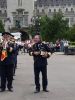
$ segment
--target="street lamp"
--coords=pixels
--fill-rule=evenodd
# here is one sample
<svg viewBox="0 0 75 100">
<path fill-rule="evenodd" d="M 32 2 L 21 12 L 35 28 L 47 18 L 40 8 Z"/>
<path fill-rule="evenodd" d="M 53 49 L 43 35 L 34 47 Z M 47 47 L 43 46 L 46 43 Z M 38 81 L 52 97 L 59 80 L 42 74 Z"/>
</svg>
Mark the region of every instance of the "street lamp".
<svg viewBox="0 0 75 100">
<path fill-rule="evenodd" d="M 38 21 L 42 18 L 38 16 L 34 16 L 32 19 L 33 25 L 34 25 L 35 33 L 40 33 L 40 21 Z"/>
</svg>

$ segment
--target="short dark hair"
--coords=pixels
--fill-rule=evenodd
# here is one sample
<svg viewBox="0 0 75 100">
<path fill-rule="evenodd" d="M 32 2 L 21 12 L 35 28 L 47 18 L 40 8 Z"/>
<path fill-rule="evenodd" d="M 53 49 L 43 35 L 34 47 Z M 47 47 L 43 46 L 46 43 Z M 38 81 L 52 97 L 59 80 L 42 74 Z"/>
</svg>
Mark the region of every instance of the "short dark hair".
<svg viewBox="0 0 75 100">
<path fill-rule="evenodd" d="M 12 35 L 8 32 L 4 32 L 3 31 L 2 36 L 6 34 L 8 35 Z"/>
</svg>

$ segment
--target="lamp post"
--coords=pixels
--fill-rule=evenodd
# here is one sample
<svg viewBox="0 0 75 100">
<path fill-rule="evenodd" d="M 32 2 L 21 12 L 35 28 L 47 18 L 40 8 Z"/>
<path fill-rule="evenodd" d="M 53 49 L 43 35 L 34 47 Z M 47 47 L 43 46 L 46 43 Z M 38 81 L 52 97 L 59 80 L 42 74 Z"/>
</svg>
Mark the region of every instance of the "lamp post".
<svg viewBox="0 0 75 100">
<path fill-rule="evenodd" d="M 34 3 L 34 15 L 32 19 L 33 25 L 34 25 L 35 33 L 40 33 L 40 18 L 42 18 L 38 15 L 37 10 L 37 1 L 35 0 Z"/>
<path fill-rule="evenodd" d="M 34 16 L 32 19 L 33 24 L 34 26 L 34 30 L 36 34 L 39 33 L 40 33 L 40 18 L 42 18 L 38 16 Z"/>
</svg>

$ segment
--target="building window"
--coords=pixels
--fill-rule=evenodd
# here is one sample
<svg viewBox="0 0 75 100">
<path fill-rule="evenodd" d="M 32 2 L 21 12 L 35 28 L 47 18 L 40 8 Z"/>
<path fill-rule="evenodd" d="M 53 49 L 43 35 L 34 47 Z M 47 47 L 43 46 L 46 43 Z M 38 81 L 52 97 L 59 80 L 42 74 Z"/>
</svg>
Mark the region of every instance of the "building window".
<svg viewBox="0 0 75 100">
<path fill-rule="evenodd" d="M 74 10 L 75 9 L 71 8 L 71 12 L 74 12 Z"/>
<path fill-rule="evenodd" d="M 56 4 L 56 6 L 59 6 L 59 4 Z"/>
<path fill-rule="evenodd" d="M 66 12 L 68 12 L 68 8 L 66 8 Z"/>
<path fill-rule="evenodd" d="M 7 13 L 7 11 L 5 9 L 5 13 Z"/>
<path fill-rule="evenodd" d="M 70 18 L 70 25 L 71 27 L 74 23 L 74 18 Z"/>
<path fill-rule="evenodd" d="M 63 5 L 66 6 L 66 4 Z"/>
<path fill-rule="evenodd" d="M 54 6 L 54 4 L 51 4 L 51 6 Z"/>
<path fill-rule="evenodd" d="M 0 9 L 0 14 L 2 14 L 2 11 Z"/>
<path fill-rule="evenodd" d="M 69 6 L 71 6 L 70 2 L 68 5 Z"/>
<path fill-rule="evenodd" d="M 28 15 L 25 15 L 24 22 L 25 26 L 28 26 Z"/>
<path fill-rule="evenodd" d="M 54 9 L 54 12 L 56 12 L 56 9 Z"/>
<path fill-rule="evenodd" d="M 51 9 L 49 9 L 49 12 L 51 12 Z"/>
<path fill-rule="evenodd" d="M 39 4 L 39 7 L 42 7 L 42 4 Z"/>
<path fill-rule="evenodd" d="M 70 18 L 70 21 L 73 22 L 74 22 L 74 18 Z"/>
<path fill-rule="evenodd" d="M 61 8 L 60 10 L 59 8 L 59 12 L 62 12 Z"/>
<path fill-rule="evenodd" d="M 37 13 L 39 13 L 39 9 L 37 9 Z"/>
<path fill-rule="evenodd" d="M 45 12 L 43 8 L 42 11 L 43 14 Z"/>
<path fill-rule="evenodd" d="M 22 6 L 22 0 L 18 0 L 18 6 Z"/>
<path fill-rule="evenodd" d="M 23 23 L 23 17 L 19 17 L 20 24 L 22 27 Z"/>
<path fill-rule="evenodd" d="M 67 18 L 66 19 L 69 23 L 69 18 Z"/>
</svg>

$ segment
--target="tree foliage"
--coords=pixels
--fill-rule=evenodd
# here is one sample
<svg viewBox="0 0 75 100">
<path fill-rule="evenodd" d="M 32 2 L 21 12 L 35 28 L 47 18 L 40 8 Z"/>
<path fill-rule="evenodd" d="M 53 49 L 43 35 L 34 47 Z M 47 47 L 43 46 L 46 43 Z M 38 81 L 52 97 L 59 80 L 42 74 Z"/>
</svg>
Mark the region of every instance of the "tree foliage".
<svg viewBox="0 0 75 100">
<path fill-rule="evenodd" d="M 65 34 L 65 33 L 68 29 L 69 28 L 68 23 L 68 21 L 64 19 L 62 14 L 60 13 L 55 13 L 53 17 L 54 18 L 50 18 L 46 16 L 42 17 L 40 21 L 41 25 L 40 28 L 41 26 L 41 34 L 44 40 L 49 41 L 50 41 L 60 38 L 64 38 Z"/>
<path fill-rule="evenodd" d="M 75 25 L 71 27 L 69 27 L 68 22 L 68 20 L 64 18 L 63 14 L 60 12 L 59 13 L 55 13 L 52 18 L 51 18 L 47 16 L 40 17 L 42 18 L 40 20 L 39 18 L 40 26 L 40 33 L 43 39 L 43 40 L 48 41 L 56 41 L 56 39 L 64 39 L 62 38 L 67 39 L 73 41 L 75 41 Z M 31 31 L 32 37 L 35 33 L 35 26 L 32 26 L 31 29 Z"/>
<path fill-rule="evenodd" d="M 65 35 L 66 39 L 71 41 L 75 41 L 75 25 L 71 27 L 70 27 L 68 31 L 67 31 Z"/>
<path fill-rule="evenodd" d="M 0 33 L 4 32 L 5 30 L 4 31 L 4 26 L 2 22 L 2 20 L 0 20 Z"/>
</svg>

